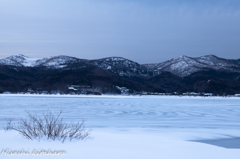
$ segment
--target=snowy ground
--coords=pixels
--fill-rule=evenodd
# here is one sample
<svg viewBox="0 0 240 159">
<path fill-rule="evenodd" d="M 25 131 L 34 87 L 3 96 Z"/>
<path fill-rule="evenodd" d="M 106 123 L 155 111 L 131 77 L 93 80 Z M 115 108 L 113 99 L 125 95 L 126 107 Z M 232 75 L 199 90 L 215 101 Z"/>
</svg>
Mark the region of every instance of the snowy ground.
<svg viewBox="0 0 240 159">
<path fill-rule="evenodd" d="M 65 150 L 67 154 L 58 158 L 110 159 L 134 159 L 164 158 L 183 159 L 202 158 L 206 159 L 211 158 L 222 159 L 229 158 L 234 159 L 240 157 L 240 149 L 229 149 L 199 142 L 191 142 L 196 140 L 207 141 L 217 139 L 221 139 L 231 141 L 233 145 L 239 142 L 240 132 L 240 98 L 231 98 L 213 97 L 209 98 L 195 97 L 162 97 L 148 96 L 144 97 L 116 96 L 55 96 L 51 95 L 47 96 L 25 95 L 0 95 L 0 124 L 4 124 L 4 119 L 11 117 L 16 120 L 24 115 L 24 110 L 29 110 L 40 113 L 45 110 L 64 110 L 63 116 L 69 121 L 75 121 L 83 118 L 87 119 L 86 126 L 92 129 L 92 133 L 93 139 L 82 142 L 67 142 L 65 143 L 44 141 L 40 142 L 23 139 L 14 132 L 5 132 L 0 129 L 0 150 L 23 150 L 27 151 L 40 150 Z M 29 157 L 23 156 L 18 156 L 17 158 L 53 158 L 53 156 L 44 157 L 34 156 Z M 0 156 L 0 158 L 15 158 L 13 156 Z"/>
</svg>

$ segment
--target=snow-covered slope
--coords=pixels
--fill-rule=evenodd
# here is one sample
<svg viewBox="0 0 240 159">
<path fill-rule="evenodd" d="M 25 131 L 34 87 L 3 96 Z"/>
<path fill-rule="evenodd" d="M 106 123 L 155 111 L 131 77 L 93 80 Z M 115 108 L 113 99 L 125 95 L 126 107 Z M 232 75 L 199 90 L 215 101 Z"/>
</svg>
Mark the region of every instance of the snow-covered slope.
<svg viewBox="0 0 240 159">
<path fill-rule="evenodd" d="M 208 68 L 217 70 L 221 70 L 234 71 L 239 72 L 240 70 L 240 66 L 236 61 L 238 60 L 231 60 L 223 59 L 213 55 L 208 55 L 204 56 L 195 58 L 184 56 L 177 57 L 167 61 L 157 64 L 147 64 L 143 65 L 145 66 L 150 70 L 154 71 L 158 74 L 164 71 L 167 71 L 182 77 L 187 76 L 195 72 L 203 70 L 204 68 Z"/>
<path fill-rule="evenodd" d="M 95 60 L 91 60 L 90 63 L 100 67 L 103 69 L 108 70 L 114 73 L 116 73 L 121 76 L 144 76 L 148 77 L 149 75 L 145 66 L 141 65 L 140 64 L 124 58 L 120 57 L 109 57 L 107 58 L 99 59 Z"/>
<path fill-rule="evenodd" d="M 74 57 L 65 56 L 61 55 L 62 56 L 57 56 L 46 58 L 41 59 L 36 61 L 35 64 L 35 66 L 44 66 L 48 67 L 61 68 L 66 67 L 68 64 L 75 63 L 79 62 L 84 61 Z"/>
<path fill-rule="evenodd" d="M 0 59 L 0 65 L 7 65 L 27 67 L 45 66 L 47 67 L 60 68 L 66 67 L 67 65 L 71 63 L 85 61 L 74 57 L 64 56 L 63 55 L 59 56 L 50 57 L 41 59 L 32 58 L 19 54 L 20 55 L 16 55 L 8 57 L 4 59 Z"/>
<path fill-rule="evenodd" d="M 31 58 L 23 55 L 21 54 L 17 55 L 16 55 L 8 57 L 4 59 L 0 59 L 0 65 L 5 65 L 20 66 L 31 67 L 35 66 L 35 64 L 38 59 Z"/>
</svg>

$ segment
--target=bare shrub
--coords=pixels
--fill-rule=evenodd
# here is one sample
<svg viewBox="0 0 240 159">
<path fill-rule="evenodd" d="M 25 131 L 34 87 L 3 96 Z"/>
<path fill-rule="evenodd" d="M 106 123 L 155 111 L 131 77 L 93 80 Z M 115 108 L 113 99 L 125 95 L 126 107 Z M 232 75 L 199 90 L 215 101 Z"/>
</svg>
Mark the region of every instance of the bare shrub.
<svg viewBox="0 0 240 159">
<path fill-rule="evenodd" d="M 89 130 L 86 130 L 84 126 L 85 121 L 83 119 L 81 122 L 73 123 L 69 123 L 63 122 L 63 118 L 60 118 L 62 111 L 58 113 L 54 113 L 50 111 L 48 111 L 40 116 L 36 114 L 33 114 L 28 111 L 26 111 L 27 115 L 27 118 L 21 118 L 19 122 L 15 123 L 11 122 L 13 121 L 12 119 L 8 119 L 6 125 L 4 125 L 4 130 L 7 131 L 14 130 L 19 132 L 21 136 L 25 137 L 25 138 L 33 140 L 35 139 L 39 141 L 42 139 L 53 140 L 59 140 L 63 142 L 67 140 L 71 141 L 76 140 L 83 140 L 89 138 L 90 134 Z"/>
</svg>

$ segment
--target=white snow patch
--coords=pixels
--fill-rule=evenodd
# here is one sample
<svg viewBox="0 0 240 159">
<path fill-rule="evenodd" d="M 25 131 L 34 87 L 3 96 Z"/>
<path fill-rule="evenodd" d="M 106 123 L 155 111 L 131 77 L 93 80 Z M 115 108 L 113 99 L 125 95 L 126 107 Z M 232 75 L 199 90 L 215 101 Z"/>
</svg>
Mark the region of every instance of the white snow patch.
<svg viewBox="0 0 240 159">
<path fill-rule="evenodd" d="M 212 159 L 214 158 L 219 159 L 225 159 L 227 158 L 236 159 L 240 158 L 240 149 L 227 149 L 206 144 L 186 141 L 172 139 L 166 138 L 160 134 L 152 132 L 145 132 L 133 130 L 134 131 L 124 130 L 120 131 L 110 130 L 93 130 L 92 133 L 93 139 L 91 140 L 75 142 L 66 142 L 63 144 L 59 142 L 55 141 L 56 142 L 42 141 L 40 142 L 24 139 L 18 136 L 17 133 L 0 131 L 0 136 L 1 144 L 0 142 L 1 151 L 6 149 L 15 150 L 22 150 L 29 151 L 30 153 L 34 150 L 49 150 L 53 151 L 55 150 L 66 151 L 66 155 L 62 156 L 34 156 L 30 154 L 29 156 L 9 156 L 14 159 L 37 158 L 47 158 L 78 159 L 80 158 L 89 159 L 155 159 L 163 158 L 164 159 Z M 2 155 L 1 158 L 6 159 L 10 157 Z"/>
</svg>

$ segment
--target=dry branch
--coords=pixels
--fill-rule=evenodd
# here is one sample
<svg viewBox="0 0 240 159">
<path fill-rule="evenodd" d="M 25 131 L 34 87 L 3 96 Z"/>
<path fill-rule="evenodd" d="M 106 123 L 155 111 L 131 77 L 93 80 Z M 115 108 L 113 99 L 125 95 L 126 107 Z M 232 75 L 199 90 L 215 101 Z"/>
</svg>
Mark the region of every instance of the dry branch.
<svg viewBox="0 0 240 159">
<path fill-rule="evenodd" d="M 57 114 L 50 111 L 46 111 L 48 112 L 42 114 L 42 116 L 35 115 L 28 111 L 26 111 L 27 115 L 27 118 L 21 118 L 19 122 L 15 123 L 11 122 L 13 121 L 12 119 L 8 119 L 6 123 L 6 125 L 4 125 L 4 130 L 7 131 L 14 130 L 19 132 L 21 136 L 25 137 L 25 138 L 33 140 L 35 139 L 39 141 L 42 139 L 53 140 L 59 140 L 63 142 L 67 140 L 71 141 L 76 140 L 83 140 L 89 138 L 90 134 L 90 131 L 85 129 L 84 125 L 85 121 L 83 119 L 81 122 L 73 123 L 70 124 L 63 121 L 63 118 L 60 118 L 62 111 L 61 111 Z"/>
</svg>

